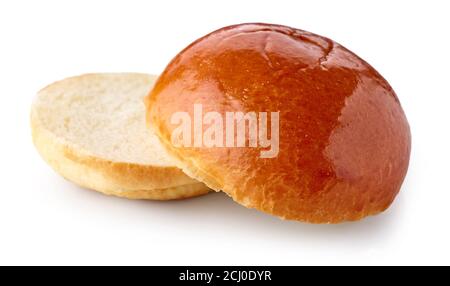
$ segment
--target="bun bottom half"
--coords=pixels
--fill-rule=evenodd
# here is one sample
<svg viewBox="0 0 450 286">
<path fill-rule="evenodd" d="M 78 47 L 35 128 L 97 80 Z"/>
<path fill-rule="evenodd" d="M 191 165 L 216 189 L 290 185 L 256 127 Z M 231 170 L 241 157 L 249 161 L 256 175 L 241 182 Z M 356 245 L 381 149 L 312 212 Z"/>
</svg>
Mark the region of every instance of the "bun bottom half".
<svg viewBox="0 0 450 286">
<path fill-rule="evenodd" d="M 167 159 L 167 155 L 145 126 L 145 114 L 142 100 L 153 84 L 155 76 L 140 74 L 89 74 L 63 80 L 52 84 L 40 91 L 31 111 L 31 128 L 34 145 L 43 159 L 58 173 L 68 180 L 82 187 L 100 192 L 104 194 L 131 199 L 170 200 L 200 196 L 211 191 L 204 184 L 190 178 Z M 128 108 L 115 112 L 103 112 L 115 104 Z M 121 152 L 100 153 L 104 150 L 113 150 L 110 146 L 118 144 Z M 102 125 L 101 118 L 111 121 L 106 127 Z M 141 139 L 150 139 L 142 146 L 138 146 Z M 87 121 L 90 125 L 85 125 Z M 125 134 L 127 130 L 132 130 Z"/>
</svg>

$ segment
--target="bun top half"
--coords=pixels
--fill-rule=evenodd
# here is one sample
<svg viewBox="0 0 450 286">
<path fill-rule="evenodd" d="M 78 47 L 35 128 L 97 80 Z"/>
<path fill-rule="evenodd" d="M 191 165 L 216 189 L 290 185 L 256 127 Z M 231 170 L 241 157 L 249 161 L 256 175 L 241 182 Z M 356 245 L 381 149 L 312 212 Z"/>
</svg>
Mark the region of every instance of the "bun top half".
<svg viewBox="0 0 450 286">
<path fill-rule="evenodd" d="M 384 211 L 392 202 L 399 191 L 408 168 L 411 140 L 408 122 L 397 97 L 390 85 L 374 68 L 350 51 L 330 39 L 290 27 L 267 24 L 241 24 L 220 29 L 194 42 L 175 57 L 159 78 L 147 99 L 148 119 L 167 150 L 185 172 L 216 190 L 222 190 L 242 205 L 287 219 L 319 223 L 333 223 L 356 220 Z M 265 157 L 260 154 L 270 148 L 259 139 L 256 147 L 251 147 L 250 120 L 247 121 L 245 147 L 226 145 L 226 112 L 239 112 L 257 115 L 258 139 L 262 132 L 261 122 L 267 121 L 267 139 L 277 127 L 270 124 L 276 120 L 270 114 L 278 114 L 278 152 Z M 223 117 L 223 147 L 174 144 L 172 135 L 180 128 L 173 116 L 178 113 L 188 114 L 192 121 L 191 138 L 207 136 L 206 132 L 214 122 L 204 117 L 199 129 L 196 122 L 195 106 L 201 106 L 202 116 L 212 112 Z M 239 139 L 235 128 L 234 143 Z"/>
</svg>

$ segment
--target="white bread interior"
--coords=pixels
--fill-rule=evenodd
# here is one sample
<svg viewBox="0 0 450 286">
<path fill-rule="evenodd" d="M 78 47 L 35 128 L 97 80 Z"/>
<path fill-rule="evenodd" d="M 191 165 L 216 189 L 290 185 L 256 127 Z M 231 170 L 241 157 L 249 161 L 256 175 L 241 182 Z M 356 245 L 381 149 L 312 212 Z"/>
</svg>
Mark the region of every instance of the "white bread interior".
<svg viewBox="0 0 450 286">
<path fill-rule="evenodd" d="M 88 74 L 70 78 L 51 84 L 40 91 L 32 105 L 31 114 L 31 125 L 34 144 L 44 160 L 65 178 L 81 186 L 107 194 L 134 199 L 144 199 L 165 200 L 187 198 L 207 193 L 209 189 L 202 183 L 190 178 L 174 165 L 157 138 L 146 126 L 144 98 L 151 89 L 157 76 L 132 73 L 122 73 L 120 74 Z"/>
</svg>

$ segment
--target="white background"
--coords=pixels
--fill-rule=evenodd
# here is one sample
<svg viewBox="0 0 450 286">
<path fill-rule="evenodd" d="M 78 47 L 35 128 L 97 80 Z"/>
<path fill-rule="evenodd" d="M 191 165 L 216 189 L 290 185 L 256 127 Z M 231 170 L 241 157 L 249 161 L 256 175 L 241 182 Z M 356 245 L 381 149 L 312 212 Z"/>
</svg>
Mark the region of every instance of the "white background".
<svg viewBox="0 0 450 286">
<path fill-rule="evenodd" d="M 0 264 L 111 264 L 190 265 L 291 264 L 295 265 L 328 264 L 450 264 L 450 190 L 449 183 L 450 117 L 449 70 L 450 26 L 448 1 L 297 1 L 130 1 L 77 1 L 0 1 L 0 184 Z M 32 145 L 29 124 L 29 110 L 32 99 L 40 88 L 58 79 L 87 72 L 137 72 L 160 73 L 174 55 L 192 41 L 206 33 L 226 25 L 254 21 L 284 24 L 311 31 L 331 38 L 349 48 L 373 65 L 394 87 L 403 105 L 412 129 L 413 147 L 409 172 L 400 194 L 389 210 L 381 215 L 358 222 L 339 225 L 312 225 L 285 221 L 241 207 L 220 193 L 184 201 L 170 202 L 132 201 L 106 196 L 79 188 L 64 180 L 43 162 Z"/>
</svg>

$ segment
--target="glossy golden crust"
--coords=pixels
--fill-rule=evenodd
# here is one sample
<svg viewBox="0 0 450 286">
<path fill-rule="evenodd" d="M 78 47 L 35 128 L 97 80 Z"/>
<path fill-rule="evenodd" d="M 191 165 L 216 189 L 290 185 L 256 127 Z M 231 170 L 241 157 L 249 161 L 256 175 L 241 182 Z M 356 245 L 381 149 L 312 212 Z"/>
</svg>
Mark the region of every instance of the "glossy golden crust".
<svg viewBox="0 0 450 286">
<path fill-rule="evenodd" d="M 224 28 L 199 39 L 175 57 L 160 77 L 147 100 L 148 117 L 165 147 L 187 174 L 202 181 L 215 190 L 223 190 L 239 203 L 283 218 L 318 223 L 333 223 L 356 220 L 384 211 L 392 202 L 400 189 L 408 167 L 411 141 L 408 122 L 393 89 L 371 66 L 340 45 L 326 38 L 288 27 L 265 24 L 245 24 Z M 280 111 L 280 152 L 276 158 L 264 159 L 259 157 L 260 148 L 176 148 L 170 143 L 171 133 L 176 126 L 169 123 L 173 112 L 184 111 L 192 115 L 194 103 L 203 105 L 204 112 L 249 111 Z"/>
</svg>

